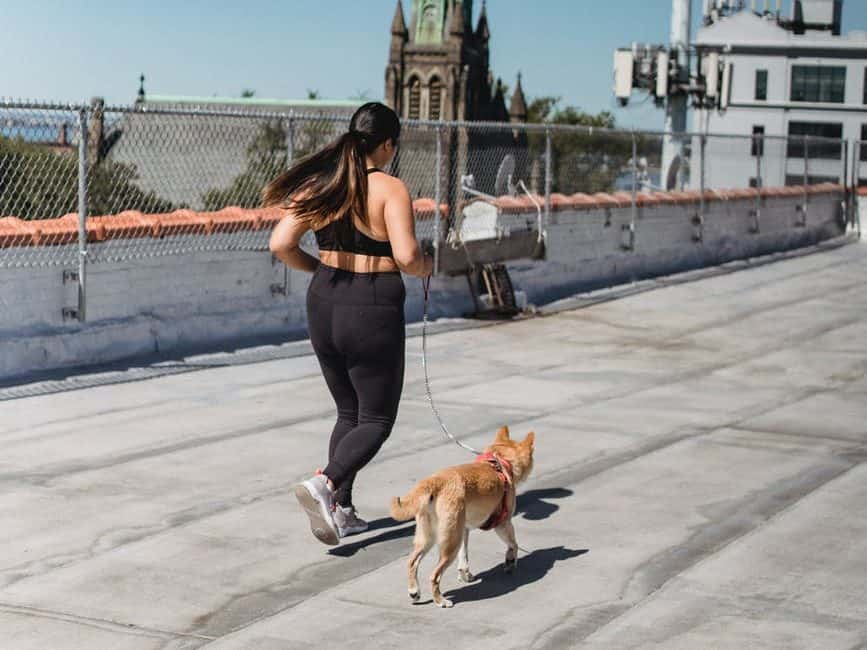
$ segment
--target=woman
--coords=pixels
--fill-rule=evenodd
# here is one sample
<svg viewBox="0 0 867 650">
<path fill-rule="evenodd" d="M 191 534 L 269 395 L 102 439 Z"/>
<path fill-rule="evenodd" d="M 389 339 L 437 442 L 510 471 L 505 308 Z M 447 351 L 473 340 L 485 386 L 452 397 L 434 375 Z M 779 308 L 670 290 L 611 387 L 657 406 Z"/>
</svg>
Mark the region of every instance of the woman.
<svg viewBox="0 0 867 650">
<path fill-rule="evenodd" d="M 352 486 L 357 472 L 371 460 L 390 433 L 396 417 L 403 383 L 405 337 L 403 272 L 424 278 L 431 273 L 432 259 L 422 253 L 416 240 L 410 195 L 403 182 L 381 171 L 394 158 L 400 133 L 399 117 L 388 107 L 376 102 L 362 105 L 351 118 L 349 131 L 320 151 L 305 158 L 275 179 L 263 191 L 263 205 L 285 207 L 289 212 L 274 229 L 269 245 L 273 254 L 290 267 L 314 273 L 306 298 L 310 339 L 339 415 L 330 439 L 328 463 L 324 469 L 295 488 L 295 494 L 310 519 L 311 530 L 318 540 L 334 546 L 342 536 L 366 530 L 368 524 L 359 518 L 352 503 Z M 309 229 L 314 231 L 319 247 L 318 259 L 298 248 L 300 239 Z"/>
</svg>

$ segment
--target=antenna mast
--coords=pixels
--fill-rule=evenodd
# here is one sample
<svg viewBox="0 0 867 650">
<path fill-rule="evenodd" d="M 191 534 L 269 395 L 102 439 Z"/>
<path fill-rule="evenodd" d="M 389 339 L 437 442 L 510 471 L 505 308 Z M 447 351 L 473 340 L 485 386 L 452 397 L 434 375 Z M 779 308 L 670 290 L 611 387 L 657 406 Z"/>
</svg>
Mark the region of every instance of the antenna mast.
<svg viewBox="0 0 867 650">
<path fill-rule="evenodd" d="M 688 95 L 681 93 L 667 95 L 665 107 L 665 127 L 666 135 L 663 142 L 662 163 L 662 179 L 668 179 L 672 163 L 679 159 L 676 187 L 682 187 L 682 174 L 684 158 L 684 137 L 687 127 Z M 670 49 L 672 56 L 676 56 L 678 77 L 671 81 L 688 85 L 690 66 L 689 54 L 691 25 L 691 0 L 672 0 L 672 8 L 670 28 Z"/>
</svg>

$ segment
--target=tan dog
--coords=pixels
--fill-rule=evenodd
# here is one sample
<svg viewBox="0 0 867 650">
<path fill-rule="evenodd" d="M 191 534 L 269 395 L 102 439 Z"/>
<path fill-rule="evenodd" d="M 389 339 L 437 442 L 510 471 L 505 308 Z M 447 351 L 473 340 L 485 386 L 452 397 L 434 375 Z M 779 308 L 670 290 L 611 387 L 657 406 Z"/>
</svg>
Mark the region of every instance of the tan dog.
<svg viewBox="0 0 867 650">
<path fill-rule="evenodd" d="M 411 599 L 416 602 L 419 597 L 417 573 L 420 561 L 435 542 L 439 545 L 440 558 L 431 577 L 432 598 L 439 607 L 451 607 L 453 603 L 441 595 L 440 582 L 443 572 L 453 562 L 459 551 L 459 579 L 465 583 L 474 580 L 468 565 L 468 535 L 470 529 L 492 527 L 506 544 L 505 569 L 510 572 L 516 567 L 518 546 L 511 518 L 515 511 L 516 501 L 515 485 L 529 475 L 533 465 L 534 432 L 530 432 L 521 443 L 510 440 L 508 426 L 498 430 L 494 442 L 476 462 L 444 469 L 421 481 L 404 497 L 394 497 L 391 502 L 391 516 L 398 521 L 416 520 L 414 547 L 408 563 L 409 593 Z"/>
</svg>

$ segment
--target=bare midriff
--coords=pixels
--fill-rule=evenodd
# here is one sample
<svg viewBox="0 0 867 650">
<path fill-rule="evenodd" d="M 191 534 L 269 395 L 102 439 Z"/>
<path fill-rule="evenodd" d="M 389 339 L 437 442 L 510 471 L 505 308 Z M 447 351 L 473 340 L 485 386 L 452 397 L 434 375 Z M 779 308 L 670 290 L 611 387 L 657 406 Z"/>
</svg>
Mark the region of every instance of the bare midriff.
<svg viewBox="0 0 867 650">
<path fill-rule="evenodd" d="M 319 251 L 319 259 L 324 265 L 358 273 L 395 272 L 399 270 L 393 258 L 387 257 L 372 256 L 342 251 Z"/>
</svg>

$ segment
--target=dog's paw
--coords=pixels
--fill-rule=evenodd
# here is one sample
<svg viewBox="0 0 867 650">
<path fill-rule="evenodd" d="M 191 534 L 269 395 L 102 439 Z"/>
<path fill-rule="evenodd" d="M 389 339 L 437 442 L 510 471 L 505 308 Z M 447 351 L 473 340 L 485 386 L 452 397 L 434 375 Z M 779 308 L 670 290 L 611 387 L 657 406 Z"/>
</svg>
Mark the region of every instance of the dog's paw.
<svg viewBox="0 0 867 650">
<path fill-rule="evenodd" d="M 450 600 L 446 598 L 440 598 L 439 602 L 436 603 L 439 607 L 444 608 L 449 608 L 453 607 L 454 603 Z"/>
<path fill-rule="evenodd" d="M 469 569 L 459 569 L 458 576 L 460 581 L 464 583 L 470 583 L 475 580 L 475 576 L 471 573 Z"/>
<path fill-rule="evenodd" d="M 414 602 L 418 602 L 418 601 L 420 597 L 420 592 L 418 591 L 410 591 L 408 592 L 410 599 Z"/>
<path fill-rule="evenodd" d="M 507 574 L 512 574 L 515 572 L 517 565 L 517 558 L 513 559 L 506 559 L 504 565 L 504 569 Z"/>
</svg>

